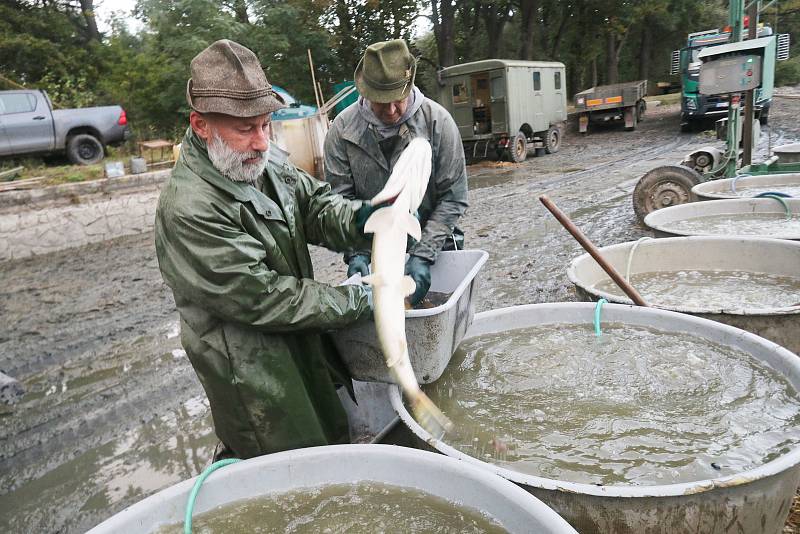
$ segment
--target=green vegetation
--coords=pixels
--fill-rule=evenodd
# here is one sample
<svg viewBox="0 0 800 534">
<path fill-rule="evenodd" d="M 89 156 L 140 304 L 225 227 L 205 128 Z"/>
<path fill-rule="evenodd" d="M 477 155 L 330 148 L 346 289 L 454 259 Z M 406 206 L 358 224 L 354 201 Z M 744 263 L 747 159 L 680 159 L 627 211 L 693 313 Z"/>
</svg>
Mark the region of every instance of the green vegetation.
<svg viewBox="0 0 800 534">
<path fill-rule="evenodd" d="M 365 47 L 371 42 L 400 37 L 408 39 L 420 60 L 418 83 L 430 96 L 436 93 L 435 68 L 489 57 L 552 60 L 566 63 L 569 95 L 595 84 L 646 78 L 652 82 L 668 80 L 669 52 L 682 46 L 688 32 L 726 25 L 728 3 L 724 0 L 588 0 L 574 3 L 555 0 L 432 0 L 138 0 L 135 13 L 143 29 L 133 34 L 120 17 L 112 21 L 110 31 L 99 33 L 93 13 L 94 0 L 6 0 L 0 4 L 0 89 L 15 82 L 29 87 L 45 89 L 59 106 L 119 104 L 126 109 L 136 139 L 159 138 L 179 140 L 185 128 L 188 111 L 184 96 L 191 58 L 216 39 L 231 38 L 251 48 L 261 59 L 270 81 L 282 86 L 304 103 L 315 103 L 306 53 L 310 48 L 324 95 L 332 97 L 334 84 L 350 78 Z M 791 32 L 793 44 L 800 40 L 800 0 L 778 0 L 761 17 L 780 32 Z M 778 83 L 800 83 L 800 57 L 778 66 Z M 794 56 L 800 55 L 800 47 L 794 45 Z"/>
</svg>

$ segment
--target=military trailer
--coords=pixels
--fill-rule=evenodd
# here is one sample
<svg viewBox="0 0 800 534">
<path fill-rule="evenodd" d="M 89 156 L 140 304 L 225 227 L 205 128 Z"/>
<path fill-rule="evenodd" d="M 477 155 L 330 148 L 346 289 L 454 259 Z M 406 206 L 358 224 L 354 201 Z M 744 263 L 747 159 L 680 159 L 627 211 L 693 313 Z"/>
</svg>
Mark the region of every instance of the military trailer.
<svg viewBox="0 0 800 534">
<path fill-rule="evenodd" d="M 605 123 L 613 121 L 624 121 L 626 131 L 634 130 L 638 122 L 643 118 L 646 108 L 645 98 L 647 91 L 647 80 L 629 82 L 592 87 L 576 94 L 574 98 L 576 111 L 579 115 L 578 120 L 579 133 L 588 133 L 588 127 L 590 123 Z"/>
<path fill-rule="evenodd" d="M 565 65 L 559 62 L 545 62 L 490 59 L 447 67 L 440 71 L 439 103 L 451 113 L 458 127 L 467 157 L 476 159 L 490 156 L 508 157 L 515 162 L 524 161 L 530 149 L 535 149 L 537 155 L 556 152 L 560 146 L 563 124 L 566 120 L 566 94 Z"/>
</svg>

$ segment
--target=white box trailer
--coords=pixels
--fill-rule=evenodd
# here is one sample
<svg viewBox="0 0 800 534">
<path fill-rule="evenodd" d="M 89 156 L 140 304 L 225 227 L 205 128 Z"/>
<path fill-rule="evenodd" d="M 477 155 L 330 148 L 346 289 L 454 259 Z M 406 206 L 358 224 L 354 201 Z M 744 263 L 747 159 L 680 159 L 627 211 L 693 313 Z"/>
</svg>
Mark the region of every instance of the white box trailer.
<svg viewBox="0 0 800 534">
<path fill-rule="evenodd" d="M 447 67 L 439 72 L 440 84 L 438 102 L 450 112 L 458 126 L 467 156 L 474 158 L 486 157 L 491 153 L 500 157 L 507 155 L 512 161 L 519 162 L 525 159 L 529 149 L 536 149 L 537 154 L 555 152 L 559 149 L 564 123 L 567 119 L 565 65 L 559 62 L 549 62 L 489 59 Z"/>
</svg>

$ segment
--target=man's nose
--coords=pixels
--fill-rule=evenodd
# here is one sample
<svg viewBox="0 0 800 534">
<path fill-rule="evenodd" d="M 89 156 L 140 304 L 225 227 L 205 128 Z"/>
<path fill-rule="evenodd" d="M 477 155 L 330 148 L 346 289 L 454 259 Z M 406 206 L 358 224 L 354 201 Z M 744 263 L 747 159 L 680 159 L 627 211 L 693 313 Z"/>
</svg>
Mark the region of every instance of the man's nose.
<svg viewBox="0 0 800 534">
<path fill-rule="evenodd" d="M 269 147 L 269 129 L 256 128 L 254 133 L 251 139 L 250 148 L 254 151 L 265 152 Z"/>
</svg>

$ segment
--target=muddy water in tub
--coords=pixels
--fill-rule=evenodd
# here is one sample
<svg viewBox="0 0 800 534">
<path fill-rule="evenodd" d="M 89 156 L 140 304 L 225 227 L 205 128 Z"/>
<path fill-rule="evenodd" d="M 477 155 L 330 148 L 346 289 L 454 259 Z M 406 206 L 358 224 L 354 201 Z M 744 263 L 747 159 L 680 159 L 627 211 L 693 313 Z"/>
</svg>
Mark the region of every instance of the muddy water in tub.
<svg viewBox="0 0 800 534">
<path fill-rule="evenodd" d="M 453 422 L 456 428 L 444 441 L 468 455 L 520 472 L 552 479 L 603 485 L 618 484 L 657 485 L 715 478 L 762 465 L 800 443 L 800 398 L 788 382 L 769 368 L 740 351 L 691 336 L 631 326 L 606 324 L 599 338 L 591 326 L 555 325 L 528 328 L 477 337 L 463 343 L 440 380 L 424 389 Z"/>
<path fill-rule="evenodd" d="M 722 309 L 726 310 L 741 309 L 769 309 L 793 306 L 800 303 L 800 278 L 744 271 L 715 270 L 711 271 L 689 270 L 650 272 L 632 274 L 630 278 L 631 283 L 648 303 L 656 306 L 668 308 L 679 308 Z M 593 286 L 597 290 L 621 296 L 621 291 L 609 278 Z"/>
<path fill-rule="evenodd" d="M 668 230 L 672 232 L 679 232 L 694 235 L 747 235 L 770 236 L 783 236 L 800 237 L 800 216 L 795 215 L 789 219 L 782 213 L 745 213 L 733 215 L 729 214 L 711 215 L 690 218 L 679 221 L 674 221 L 669 224 Z"/>
<path fill-rule="evenodd" d="M 289 533 L 370 534 L 378 532 L 419 532 L 449 534 L 474 533 L 502 533 L 506 530 L 491 517 L 475 510 L 461 506 L 422 491 L 374 482 L 362 482 L 348 485 L 331 485 L 314 489 L 296 490 L 230 504 L 197 516 L 193 520 L 193 532 L 200 534 L 214 534 Z M 182 526 L 174 525 L 157 530 L 157 534 L 179 534 L 183 532 Z"/>
</svg>

